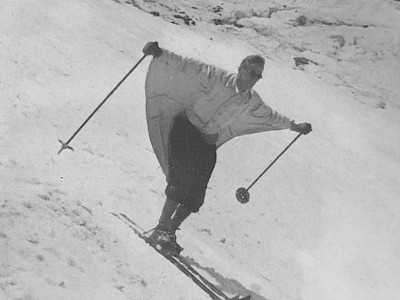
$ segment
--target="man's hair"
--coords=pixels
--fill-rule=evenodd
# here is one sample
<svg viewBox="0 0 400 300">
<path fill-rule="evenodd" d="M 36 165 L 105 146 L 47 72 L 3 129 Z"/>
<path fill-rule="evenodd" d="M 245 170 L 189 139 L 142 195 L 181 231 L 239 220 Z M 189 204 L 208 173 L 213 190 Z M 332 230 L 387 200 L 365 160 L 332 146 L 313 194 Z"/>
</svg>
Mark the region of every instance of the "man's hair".
<svg viewBox="0 0 400 300">
<path fill-rule="evenodd" d="M 238 69 L 241 70 L 241 69 L 245 69 L 249 70 L 252 66 L 257 65 L 265 66 L 265 60 L 262 56 L 258 55 L 250 55 L 243 59 Z"/>
</svg>

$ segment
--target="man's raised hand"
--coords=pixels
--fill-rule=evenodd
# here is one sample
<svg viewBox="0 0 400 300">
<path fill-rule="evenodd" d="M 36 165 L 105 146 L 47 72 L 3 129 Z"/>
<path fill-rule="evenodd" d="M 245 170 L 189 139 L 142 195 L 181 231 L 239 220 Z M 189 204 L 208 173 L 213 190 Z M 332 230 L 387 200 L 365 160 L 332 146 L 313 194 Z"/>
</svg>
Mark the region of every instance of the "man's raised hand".
<svg viewBox="0 0 400 300">
<path fill-rule="evenodd" d="M 159 57 L 162 53 L 162 49 L 159 47 L 158 42 L 149 42 L 144 46 L 143 51 L 143 53 L 146 55 L 151 55 L 154 57 Z"/>
<path fill-rule="evenodd" d="M 306 135 L 312 131 L 312 127 L 310 123 L 303 123 L 297 124 L 293 122 L 290 128 L 290 130 L 301 133 L 305 135 Z"/>
</svg>

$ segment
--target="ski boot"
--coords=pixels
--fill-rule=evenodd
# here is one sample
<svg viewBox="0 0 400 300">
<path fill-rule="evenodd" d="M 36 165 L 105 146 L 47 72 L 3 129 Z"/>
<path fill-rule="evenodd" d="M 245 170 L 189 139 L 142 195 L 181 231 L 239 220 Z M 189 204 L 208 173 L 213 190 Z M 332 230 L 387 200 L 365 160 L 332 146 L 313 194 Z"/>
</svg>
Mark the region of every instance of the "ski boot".
<svg viewBox="0 0 400 300">
<path fill-rule="evenodd" d="M 156 228 L 148 238 L 148 241 L 157 249 L 166 254 L 168 254 L 174 256 L 180 256 L 180 252 L 184 249 L 176 242 L 176 237 L 175 232 L 169 231 L 164 230 Z"/>
</svg>

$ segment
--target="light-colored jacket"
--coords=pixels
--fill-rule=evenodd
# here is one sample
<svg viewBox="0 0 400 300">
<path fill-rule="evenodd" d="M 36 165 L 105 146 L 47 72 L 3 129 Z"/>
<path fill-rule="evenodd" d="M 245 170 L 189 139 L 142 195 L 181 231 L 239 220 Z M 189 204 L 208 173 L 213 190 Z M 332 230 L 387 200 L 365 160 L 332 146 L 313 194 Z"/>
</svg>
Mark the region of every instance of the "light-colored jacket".
<svg viewBox="0 0 400 300">
<path fill-rule="evenodd" d="M 263 102 L 258 94 L 253 89 L 241 93 L 237 91 L 236 82 L 236 74 L 230 74 L 223 70 L 192 59 L 185 58 L 163 49 L 163 54 L 159 57 L 152 60 L 148 70 L 145 87 L 146 97 L 146 113 L 150 140 L 156 155 L 164 173 L 168 177 L 168 139 L 174 116 L 184 113 L 188 119 L 203 135 L 207 141 L 219 147 L 231 139 L 237 136 L 259 132 L 286 129 L 290 128 L 291 124 L 290 120 L 286 117 L 273 110 Z"/>
</svg>

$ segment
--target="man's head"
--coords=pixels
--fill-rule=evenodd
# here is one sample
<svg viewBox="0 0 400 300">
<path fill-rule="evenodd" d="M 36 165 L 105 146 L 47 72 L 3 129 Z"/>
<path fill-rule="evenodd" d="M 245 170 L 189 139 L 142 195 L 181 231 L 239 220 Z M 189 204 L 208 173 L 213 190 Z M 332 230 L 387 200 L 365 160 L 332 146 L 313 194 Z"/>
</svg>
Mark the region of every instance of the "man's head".
<svg viewBox="0 0 400 300">
<path fill-rule="evenodd" d="M 237 83 L 237 87 L 240 93 L 252 88 L 258 80 L 262 78 L 262 73 L 264 69 L 265 62 L 264 58 L 259 55 L 252 55 L 246 57 L 241 63 L 238 69 Z"/>
</svg>

